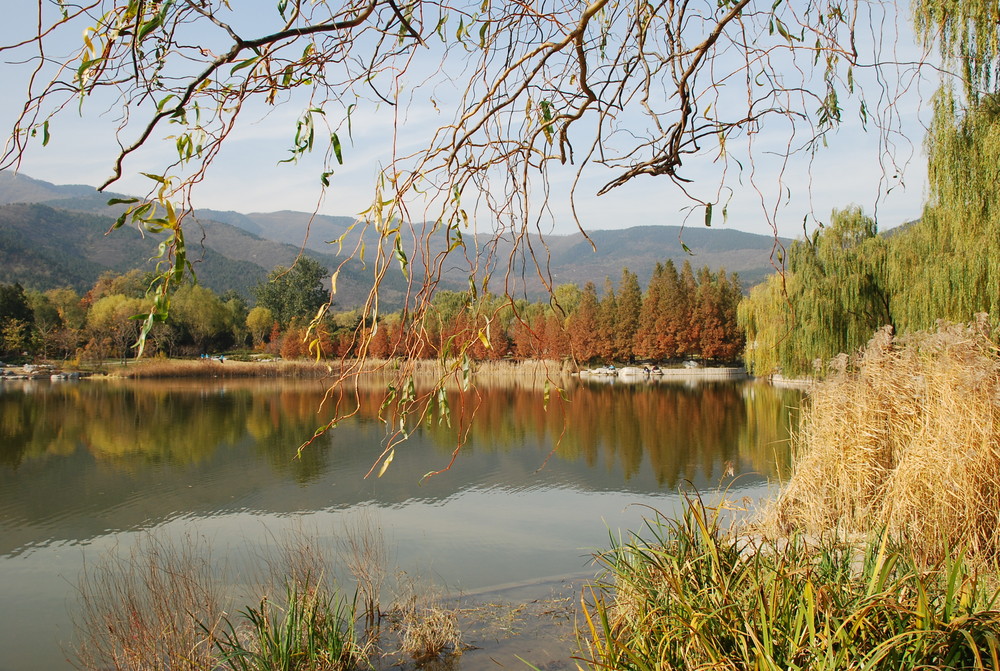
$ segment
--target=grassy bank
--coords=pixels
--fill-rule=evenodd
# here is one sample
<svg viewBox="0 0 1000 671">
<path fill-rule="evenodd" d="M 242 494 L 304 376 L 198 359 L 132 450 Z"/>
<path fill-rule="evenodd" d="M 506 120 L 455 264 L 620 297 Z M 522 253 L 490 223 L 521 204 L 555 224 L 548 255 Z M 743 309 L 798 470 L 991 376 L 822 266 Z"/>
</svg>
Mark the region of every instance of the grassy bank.
<svg viewBox="0 0 1000 671">
<path fill-rule="evenodd" d="M 781 541 L 758 540 L 724 530 L 717 515 L 695 500 L 680 521 L 653 520 L 644 536 L 618 545 L 600 557 L 606 569 L 606 579 L 595 586 L 586 605 L 583 660 L 593 669 L 770 669 L 997 669 L 1000 656 L 1000 616 L 997 590 L 960 555 L 929 566 L 889 535 L 868 539 L 859 546 L 831 539 L 815 546 L 796 533 Z"/>
<path fill-rule="evenodd" d="M 681 521 L 652 520 L 647 531 L 601 555 L 606 577 L 591 590 L 584 633 L 585 659 L 592 669 L 998 669 L 1000 659 L 1000 358 L 982 319 L 970 325 L 942 325 L 938 330 L 897 339 L 884 329 L 856 357 L 841 356 L 833 365 L 834 375 L 811 389 L 793 445 L 795 461 L 791 478 L 754 524 L 723 529 L 717 512 L 692 501 Z"/>
</svg>

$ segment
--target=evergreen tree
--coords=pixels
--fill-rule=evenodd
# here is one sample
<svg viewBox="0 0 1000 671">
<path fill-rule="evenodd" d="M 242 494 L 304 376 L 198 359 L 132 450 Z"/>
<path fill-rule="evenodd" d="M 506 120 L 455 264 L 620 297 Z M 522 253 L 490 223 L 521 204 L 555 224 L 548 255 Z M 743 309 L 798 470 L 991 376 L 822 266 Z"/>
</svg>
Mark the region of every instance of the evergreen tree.
<svg viewBox="0 0 1000 671">
<path fill-rule="evenodd" d="M 290 269 L 282 266 L 275 267 L 264 282 L 255 286 L 252 290 L 259 305 L 269 309 L 282 327 L 288 326 L 294 318 L 307 322 L 315 316 L 322 305 L 327 302 L 329 295 L 323 284 L 329 272 L 317 260 L 303 256 Z"/>
</svg>

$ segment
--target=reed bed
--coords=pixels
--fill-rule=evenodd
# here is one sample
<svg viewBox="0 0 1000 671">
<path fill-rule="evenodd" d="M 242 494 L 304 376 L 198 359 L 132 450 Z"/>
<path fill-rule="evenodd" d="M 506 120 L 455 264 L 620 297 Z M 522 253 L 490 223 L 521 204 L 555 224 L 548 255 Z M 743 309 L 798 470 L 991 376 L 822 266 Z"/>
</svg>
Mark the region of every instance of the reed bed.
<svg viewBox="0 0 1000 671">
<path fill-rule="evenodd" d="M 223 362 L 215 359 L 204 360 L 200 359 L 150 359 L 124 367 L 111 369 L 108 374 L 114 377 L 134 379 L 222 378 L 318 378 L 331 376 L 331 368 L 326 364 L 313 361 L 266 361 L 254 362 L 227 360 Z"/>
<path fill-rule="evenodd" d="M 109 369 L 109 376 L 133 379 L 207 378 L 334 378 L 342 374 L 391 377 L 399 374 L 403 361 L 395 359 L 367 359 L 362 362 L 351 360 L 274 360 L 254 361 L 206 359 L 153 359 L 139 361 L 131 365 Z M 546 360 L 473 361 L 470 372 L 475 377 L 484 381 L 507 379 L 538 381 L 563 378 L 575 370 L 571 363 Z M 417 378 L 433 376 L 439 378 L 454 371 L 456 367 L 443 365 L 438 359 L 406 362 L 407 372 Z"/>
<path fill-rule="evenodd" d="M 865 536 L 879 530 L 904 540 L 929 562 L 938 560 L 953 550 L 962 549 L 976 559 L 994 561 L 1000 556 L 1000 360 L 984 319 L 968 325 L 942 324 L 937 330 L 895 339 L 887 329 L 880 331 L 853 361 L 842 356 L 835 364 L 836 373 L 813 389 L 793 443 L 795 455 L 792 477 L 777 499 L 764 512 L 765 527 L 784 534 L 796 531 Z"/>
<path fill-rule="evenodd" d="M 886 535 L 871 539 L 861 548 L 841 542 L 813 545 L 797 534 L 778 542 L 732 534 L 720 526 L 718 512 L 692 500 L 679 520 L 651 519 L 644 534 L 613 546 L 598 558 L 607 571 L 583 602 L 582 662 L 593 671 L 692 669 L 763 670 L 806 669 L 1000 669 L 1000 612 L 996 611 L 998 593 L 977 577 L 961 555 L 928 567 Z"/>
</svg>

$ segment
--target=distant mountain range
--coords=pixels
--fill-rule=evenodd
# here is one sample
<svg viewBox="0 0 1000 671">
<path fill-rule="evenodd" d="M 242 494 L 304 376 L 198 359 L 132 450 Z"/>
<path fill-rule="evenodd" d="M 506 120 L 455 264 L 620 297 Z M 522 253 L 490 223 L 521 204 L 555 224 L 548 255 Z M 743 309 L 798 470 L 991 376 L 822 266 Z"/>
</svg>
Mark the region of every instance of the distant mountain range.
<svg viewBox="0 0 1000 671">
<path fill-rule="evenodd" d="M 100 193 L 90 186 L 53 184 L 10 172 L 0 172 L 0 282 L 15 282 L 41 290 L 67 285 L 85 292 L 105 269 L 121 273 L 134 268 L 152 269 L 159 238 L 125 227 L 106 235 L 122 206 L 108 207 L 107 200 L 120 194 Z M 715 228 L 664 226 L 640 226 L 625 229 L 588 231 L 593 247 L 582 234 L 534 236 L 529 238 L 543 275 L 554 284 L 595 282 L 600 289 L 606 275 L 617 281 L 624 266 L 636 273 L 644 286 L 657 263 L 671 258 L 678 267 L 687 259 L 693 266 L 739 272 L 746 289 L 773 272 L 772 257 L 776 242 L 775 237 Z M 348 233 L 355 219 L 290 211 L 262 213 L 198 210 L 186 228 L 186 240 L 199 282 L 219 293 L 232 288 L 245 295 L 276 265 L 290 265 L 301 250 L 332 270 L 356 247 L 363 242 L 370 258 L 378 246 L 378 234 L 361 226 Z M 492 273 L 491 291 L 509 291 L 536 299 L 544 293 L 538 270 L 522 253 L 514 254 L 509 234 L 492 241 L 484 234 L 466 237 L 466 259 L 459 256 L 446 269 L 439 286 L 458 290 L 468 288 L 468 274 L 478 253 L 481 267 Z M 346 309 L 362 304 L 371 282 L 372 265 L 350 260 L 338 277 L 337 308 Z M 396 266 L 386 279 L 380 299 L 386 308 L 400 305 L 406 291 L 406 279 Z M 421 258 L 432 258 L 445 249 L 443 234 L 412 258 L 410 269 L 420 279 Z M 341 255 L 329 241 L 348 235 Z M 403 247 L 407 250 L 415 249 L 412 238 Z"/>
</svg>

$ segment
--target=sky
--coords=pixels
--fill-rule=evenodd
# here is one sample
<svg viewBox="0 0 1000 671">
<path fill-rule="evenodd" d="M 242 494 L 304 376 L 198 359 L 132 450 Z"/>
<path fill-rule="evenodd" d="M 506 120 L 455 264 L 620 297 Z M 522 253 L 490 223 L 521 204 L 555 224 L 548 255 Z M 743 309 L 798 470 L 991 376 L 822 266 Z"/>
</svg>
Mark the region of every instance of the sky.
<svg viewBox="0 0 1000 671">
<path fill-rule="evenodd" d="M 862 129 L 856 103 L 845 102 L 844 121 L 812 161 L 802 155 L 783 167 L 777 155 L 785 142 L 779 130 L 766 127 L 752 138 L 757 156 L 753 175 L 745 168 L 727 201 L 725 222 L 715 209 L 714 226 L 797 238 L 826 219 L 834 208 L 858 204 L 885 229 L 919 217 L 926 192 L 926 158 L 922 150 L 924 129 L 929 119 L 927 102 L 937 83 L 929 77 L 918 79 L 893 107 L 903 133 L 892 152 L 903 169 L 883 165 L 879 133 Z M 296 163 L 284 163 L 301 105 L 289 104 L 251 115 L 233 132 L 196 194 L 196 207 L 247 212 L 287 210 L 314 211 L 329 215 L 356 216 L 368 206 L 379 165 L 387 160 L 392 119 L 385 109 L 370 108 L 353 119 L 351 137 L 344 140 L 344 165 L 339 167 L 321 202 L 318 157 L 308 157 Z M 59 184 L 97 185 L 110 175 L 116 146 L 112 114 L 89 101 L 80 114 L 71 108 L 52 124 L 52 138 L 47 147 L 34 143 L 19 169 L 28 176 Z M 667 224 L 703 225 L 703 210 L 691 210 L 691 203 L 666 178 L 640 178 L 599 198 L 595 193 L 612 174 L 595 169 L 577 189 L 577 212 L 586 230 Z M 162 143 L 126 165 L 127 176 L 109 189 L 130 194 L 146 193 L 151 183 L 140 173 L 161 171 L 163 162 L 174 153 L 169 143 Z M 0 79 L 6 92 L 0 101 L 0 128 L 9 129 L 18 111 L 27 70 L 7 53 L 0 66 Z M 566 234 L 576 231 L 566 195 L 571 174 L 552 173 L 552 216 L 542 224 L 542 233 Z M 694 191 L 712 200 L 722 165 L 708 153 L 685 166 Z M 449 116 L 433 109 L 410 108 L 403 140 L 415 145 Z M 5 44 L 31 27 L 31 3 L 16 3 L 0 30 L 0 39 Z M 879 84 L 859 73 L 859 86 L 875 89 Z M 906 32 L 899 41 L 907 59 L 911 56 Z M 737 171 L 731 161 L 730 176 Z"/>
</svg>

